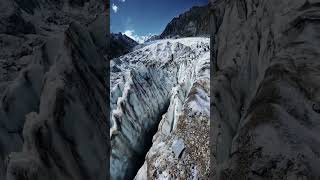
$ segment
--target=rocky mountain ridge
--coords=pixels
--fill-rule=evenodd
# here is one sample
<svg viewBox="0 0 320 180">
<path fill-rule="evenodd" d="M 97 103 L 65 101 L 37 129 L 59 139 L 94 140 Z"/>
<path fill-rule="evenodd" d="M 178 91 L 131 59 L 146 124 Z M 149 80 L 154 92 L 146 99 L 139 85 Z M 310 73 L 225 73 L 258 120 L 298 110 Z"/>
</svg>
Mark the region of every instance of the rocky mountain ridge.
<svg viewBox="0 0 320 180">
<path fill-rule="evenodd" d="M 198 6 L 194 6 L 189 10 L 172 19 L 165 28 L 163 32 L 159 35 L 153 35 L 147 39 L 140 45 L 135 43 L 131 40 L 127 41 L 129 37 L 121 37 L 126 35 L 119 33 L 111 33 L 111 46 L 110 50 L 111 58 L 120 57 L 118 56 L 124 55 L 136 49 L 139 49 L 144 46 L 150 42 L 162 39 L 171 38 L 194 37 L 200 36 L 205 37 L 209 37 L 209 6 L 207 5 L 202 7 Z M 136 46 L 136 48 L 132 48 Z"/>
<path fill-rule="evenodd" d="M 132 51 L 134 48 L 134 47 L 138 45 L 140 43 L 138 43 L 129 37 L 124 34 L 123 35 L 120 31 L 119 33 L 111 33 L 110 43 L 110 47 L 109 52 L 110 50 L 109 56 L 110 54 L 110 59 L 112 59 L 128 53 Z"/>
<path fill-rule="evenodd" d="M 164 30 L 159 36 L 160 39 L 170 38 L 189 37 L 199 37 L 197 36 L 209 37 L 210 32 L 209 31 L 209 5 L 205 5 L 207 6 L 195 6 L 193 7 L 188 11 L 181 14 L 177 17 L 173 18 L 170 23 L 166 26 Z"/>
</svg>

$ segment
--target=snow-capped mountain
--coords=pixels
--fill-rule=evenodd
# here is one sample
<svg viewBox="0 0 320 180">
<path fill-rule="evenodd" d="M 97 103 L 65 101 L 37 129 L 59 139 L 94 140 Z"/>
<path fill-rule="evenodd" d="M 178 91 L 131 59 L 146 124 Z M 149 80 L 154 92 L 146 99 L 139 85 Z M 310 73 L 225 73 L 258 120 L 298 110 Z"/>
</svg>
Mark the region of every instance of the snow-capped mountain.
<svg viewBox="0 0 320 180">
<path fill-rule="evenodd" d="M 111 33 L 111 37 L 112 36 L 114 40 L 123 41 L 127 46 L 132 48 L 133 47 L 137 45 L 139 43 L 137 42 L 133 39 L 127 36 L 127 35 L 120 32 L 118 33 Z"/>
<path fill-rule="evenodd" d="M 183 170 L 185 178 L 198 177 L 207 177 L 209 164 L 209 141 L 208 137 L 209 125 L 209 76 L 210 72 L 209 57 L 209 38 L 184 38 L 176 39 L 160 40 L 128 54 L 111 60 L 111 95 L 110 100 L 112 125 L 110 132 L 112 150 L 111 157 L 111 179 L 126 179 L 130 178 L 143 179 L 152 176 L 154 180 L 164 177 L 183 177 L 178 174 Z M 195 146 L 202 147 L 195 150 Z M 136 177 L 139 168 L 140 170 Z"/>
<path fill-rule="evenodd" d="M 160 36 L 158 35 L 152 35 L 150 36 L 149 36 L 147 40 L 146 39 L 145 43 L 154 41 L 160 39 Z"/>
</svg>

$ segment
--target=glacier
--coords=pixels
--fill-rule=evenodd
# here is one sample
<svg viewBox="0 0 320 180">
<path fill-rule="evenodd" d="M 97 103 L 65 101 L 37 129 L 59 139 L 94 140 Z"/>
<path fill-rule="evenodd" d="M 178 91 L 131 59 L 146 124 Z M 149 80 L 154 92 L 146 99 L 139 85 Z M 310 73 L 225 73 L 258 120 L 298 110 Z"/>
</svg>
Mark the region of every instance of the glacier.
<svg viewBox="0 0 320 180">
<path fill-rule="evenodd" d="M 111 90 L 110 94 L 111 120 L 110 125 L 111 153 L 110 166 L 111 179 L 148 179 L 189 178 L 193 179 L 209 177 L 209 138 L 210 76 L 210 39 L 203 37 L 189 37 L 191 38 L 169 39 L 157 40 L 118 58 L 112 59 L 110 63 L 110 80 Z"/>
</svg>

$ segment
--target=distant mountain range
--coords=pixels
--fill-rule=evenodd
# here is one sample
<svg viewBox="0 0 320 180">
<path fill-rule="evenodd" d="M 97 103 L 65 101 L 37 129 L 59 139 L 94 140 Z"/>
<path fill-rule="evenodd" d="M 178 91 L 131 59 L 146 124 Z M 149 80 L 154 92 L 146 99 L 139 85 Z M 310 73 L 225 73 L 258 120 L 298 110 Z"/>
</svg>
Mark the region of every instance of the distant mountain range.
<svg viewBox="0 0 320 180">
<path fill-rule="evenodd" d="M 145 43 L 160 39 L 174 38 L 183 37 L 195 37 L 199 36 L 208 37 L 209 35 L 209 4 L 201 7 L 197 6 L 193 7 L 188 11 L 172 19 L 172 21 L 168 24 L 163 32 L 159 35 L 152 35 L 149 39 L 145 40 Z M 131 38 L 121 33 L 112 34 L 111 35 L 111 58 L 118 57 L 132 51 L 134 47 L 138 45 L 139 43 L 135 41 Z"/>
</svg>

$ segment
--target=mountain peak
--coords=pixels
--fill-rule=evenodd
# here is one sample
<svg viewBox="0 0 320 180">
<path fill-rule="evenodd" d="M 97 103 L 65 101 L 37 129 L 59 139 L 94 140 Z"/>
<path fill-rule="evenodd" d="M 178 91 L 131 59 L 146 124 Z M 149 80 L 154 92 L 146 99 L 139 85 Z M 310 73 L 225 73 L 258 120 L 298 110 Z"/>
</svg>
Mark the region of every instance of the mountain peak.
<svg viewBox="0 0 320 180">
<path fill-rule="evenodd" d="M 111 58 L 115 58 L 128 53 L 132 51 L 134 47 L 138 45 L 139 43 L 134 40 L 125 34 L 120 32 L 118 33 L 111 33 L 111 39 L 110 56 Z"/>
</svg>

